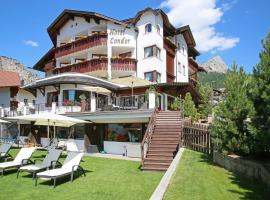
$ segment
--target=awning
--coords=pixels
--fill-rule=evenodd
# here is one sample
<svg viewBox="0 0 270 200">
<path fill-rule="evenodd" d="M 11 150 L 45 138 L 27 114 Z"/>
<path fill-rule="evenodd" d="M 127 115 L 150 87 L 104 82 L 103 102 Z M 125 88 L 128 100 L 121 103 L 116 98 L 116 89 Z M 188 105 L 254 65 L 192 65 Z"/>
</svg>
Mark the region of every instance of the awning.
<svg viewBox="0 0 270 200">
<path fill-rule="evenodd" d="M 111 91 L 105 88 L 100 87 L 86 86 L 82 86 L 81 88 L 86 91 L 96 92 L 97 93 L 101 93 L 110 94 L 111 92 Z"/>
</svg>

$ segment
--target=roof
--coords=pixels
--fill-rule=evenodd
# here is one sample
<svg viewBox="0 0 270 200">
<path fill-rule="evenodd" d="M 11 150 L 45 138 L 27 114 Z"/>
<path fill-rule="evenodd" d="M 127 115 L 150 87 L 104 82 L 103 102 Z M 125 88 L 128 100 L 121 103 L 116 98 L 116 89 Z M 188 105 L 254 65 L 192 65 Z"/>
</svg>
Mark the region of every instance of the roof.
<svg viewBox="0 0 270 200">
<path fill-rule="evenodd" d="M 77 84 L 94 86 L 98 86 L 103 87 L 110 90 L 114 90 L 124 86 L 120 84 L 113 83 L 109 81 L 99 78 L 89 75 L 82 74 L 78 73 L 64 73 L 62 74 L 61 74 L 46 78 L 38 80 L 33 84 L 26 85 L 24 88 L 27 89 L 35 89 L 40 87 L 51 86 L 49 85 L 69 84 Z"/>
<path fill-rule="evenodd" d="M 56 44 L 56 38 L 60 28 L 70 19 L 74 19 L 74 17 L 81 17 L 85 18 L 85 20 L 89 22 L 91 17 L 92 18 L 99 20 L 101 19 L 103 20 L 110 21 L 117 24 L 125 26 L 130 27 L 130 24 L 126 23 L 123 21 L 112 18 L 101 14 L 96 12 L 83 11 L 75 10 L 71 10 L 65 9 L 52 23 L 47 29 L 48 33 L 51 38 L 51 39 L 55 46 Z"/>
<path fill-rule="evenodd" d="M 17 72 L 5 71 L 0 71 L 0 87 L 5 87 L 20 86 L 21 84 L 19 74 Z"/>
<path fill-rule="evenodd" d="M 42 71 L 44 72 L 44 68 L 41 67 L 43 63 L 49 62 L 50 60 L 54 59 L 54 53 L 53 55 L 54 50 L 53 46 L 46 54 L 42 56 L 38 62 L 33 66 L 33 69 L 37 70 Z"/>
<path fill-rule="evenodd" d="M 147 80 L 132 76 L 127 76 L 129 77 L 125 77 L 113 79 L 110 81 L 114 83 L 120 84 L 131 87 L 138 87 L 143 86 L 150 85 L 153 83 Z"/>
</svg>

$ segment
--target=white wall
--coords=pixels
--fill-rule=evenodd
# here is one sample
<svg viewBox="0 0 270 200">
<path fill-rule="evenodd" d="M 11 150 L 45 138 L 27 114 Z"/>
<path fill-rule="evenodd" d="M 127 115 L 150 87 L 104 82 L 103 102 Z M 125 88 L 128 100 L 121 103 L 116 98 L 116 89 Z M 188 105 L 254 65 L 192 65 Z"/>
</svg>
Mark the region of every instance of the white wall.
<svg viewBox="0 0 270 200">
<path fill-rule="evenodd" d="M 136 25 L 139 31 L 137 42 L 138 55 L 137 57 L 138 61 L 137 66 L 137 76 L 141 78 L 144 78 L 144 73 L 146 72 L 153 71 L 155 70 L 161 74 L 161 82 L 166 82 L 166 52 L 164 48 L 163 47 L 163 23 L 161 15 L 155 16 L 154 13 L 151 11 L 148 12 L 144 13 L 139 20 Z M 144 57 L 144 48 L 152 45 L 156 45 L 160 48 L 161 52 L 161 54 L 160 59 L 155 57 L 145 58 Z M 149 23 L 153 24 L 152 25 L 152 32 L 150 33 L 145 33 L 145 25 Z M 160 29 L 160 35 L 157 31 L 157 25 L 159 25 Z"/>
<path fill-rule="evenodd" d="M 33 96 L 30 92 L 29 92 L 23 89 L 19 89 L 18 93 L 17 94 L 17 98 L 16 98 L 18 102 L 18 111 L 23 111 L 23 107 L 26 106 L 24 102 L 24 99 L 28 99 L 28 106 L 34 108 L 33 101 L 34 100 L 35 100 L 34 94 Z"/>
<path fill-rule="evenodd" d="M 89 35 L 91 32 L 92 31 L 106 31 L 106 21 L 102 20 L 101 19 L 100 24 L 96 24 L 94 20 L 92 19 L 90 19 L 90 23 L 87 22 L 84 18 L 80 17 L 74 17 L 74 20 L 70 19 L 60 30 L 59 34 L 57 37 L 57 45 L 59 45 L 62 39 L 63 40 L 67 40 L 65 39 L 72 40 L 76 37 L 74 36 L 83 32 L 88 32 Z"/>
<path fill-rule="evenodd" d="M 177 47 L 179 42 L 180 44 L 181 45 L 179 46 L 184 47 L 184 51 L 180 48 L 181 49 L 177 49 L 177 52 L 175 58 L 175 66 L 176 82 L 188 82 L 188 54 L 187 45 L 185 40 L 183 36 L 184 35 L 178 34 L 180 35 L 175 36 L 176 41 L 176 45 Z M 185 66 L 185 71 L 183 70 L 183 66 Z M 180 66 L 178 66 L 178 62 L 180 62 Z M 181 68 L 179 71 L 179 67 Z"/>
<path fill-rule="evenodd" d="M 3 87 L 5 88 L 0 88 L 0 106 L 1 108 L 3 104 L 3 107 L 10 107 L 10 87 Z"/>
</svg>

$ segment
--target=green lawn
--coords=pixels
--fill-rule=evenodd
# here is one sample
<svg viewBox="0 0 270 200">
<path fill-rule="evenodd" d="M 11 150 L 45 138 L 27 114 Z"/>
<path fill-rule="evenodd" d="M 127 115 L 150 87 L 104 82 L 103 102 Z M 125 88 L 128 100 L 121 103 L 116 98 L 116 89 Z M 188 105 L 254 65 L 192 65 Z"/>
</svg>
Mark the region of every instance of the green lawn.
<svg viewBox="0 0 270 200">
<path fill-rule="evenodd" d="M 208 157 L 203 154 L 189 150 L 185 150 L 185 151 L 175 174 L 174 175 L 170 185 L 165 195 L 165 200 L 236 200 L 240 199 L 253 200 L 265 200 L 270 198 L 270 191 L 266 191 L 266 188 L 263 188 L 262 184 L 231 173 L 224 169 L 214 165 L 209 161 Z"/>
<path fill-rule="evenodd" d="M 34 185 L 34 180 L 26 173 L 22 173 L 19 179 L 16 179 L 16 171 L 12 170 L 6 172 L 4 177 L 0 177 L 0 199 L 17 200 L 33 199 L 42 200 L 42 199 L 51 200 L 55 199 L 59 200 L 72 199 L 111 200 L 115 199 L 120 200 L 132 199 L 141 200 L 148 200 L 164 174 L 160 172 L 143 172 L 139 170 L 140 164 L 139 162 L 90 157 L 85 156 L 81 164 L 87 172 L 85 177 L 79 177 L 74 180 L 74 182 L 69 182 L 69 177 L 59 181 L 57 187 L 53 190 L 51 181 L 39 180 L 37 188 Z M 37 151 L 32 157 L 39 157 L 46 152 Z M 18 150 L 11 150 L 11 152 L 14 156 Z M 61 158 L 62 161 L 65 158 Z"/>
</svg>

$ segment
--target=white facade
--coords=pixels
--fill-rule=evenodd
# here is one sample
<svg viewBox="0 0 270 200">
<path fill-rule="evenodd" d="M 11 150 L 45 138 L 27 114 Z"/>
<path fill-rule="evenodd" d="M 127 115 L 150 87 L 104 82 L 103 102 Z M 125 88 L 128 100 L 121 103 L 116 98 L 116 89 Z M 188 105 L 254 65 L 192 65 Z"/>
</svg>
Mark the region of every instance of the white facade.
<svg viewBox="0 0 270 200">
<path fill-rule="evenodd" d="M 134 75 L 140 78 L 145 78 L 145 73 L 156 71 L 160 76 L 158 82 L 167 83 L 166 50 L 164 47 L 163 25 L 164 23 L 161 14 L 156 14 L 150 10 L 141 15 L 135 26 L 127 27 L 123 25 L 118 25 L 112 22 L 103 20 L 97 21 L 91 18 L 90 21 L 86 21 L 84 17 L 74 17 L 74 19 L 70 19 L 59 31 L 57 38 L 57 46 L 74 41 L 78 38 L 86 37 L 96 32 L 106 32 L 108 36 L 107 41 L 107 45 L 93 47 L 56 58 L 56 66 L 59 67 L 68 65 L 75 64 L 77 59 L 90 60 L 93 58 L 93 54 L 102 55 L 108 59 L 108 63 L 107 72 L 101 72 L 97 73 L 93 72 L 89 74 L 96 76 L 111 79 L 130 75 Z M 187 45 L 183 36 L 180 34 L 169 39 L 177 46 L 174 62 L 174 68 L 175 82 L 188 82 L 188 58 Z M 120 54 L 131 52 L 130 58 L 135 58 L 137 61 L 137 70 L 133 73 L 127 73 L 120 71 L 113 71 L 111 67 L 111 58 L 119 57 Z M 145 48 L 155 45 L 160 51 L 159 56 L 145 57 Z M 145 26 L 150 23 L 152 28 L 151 32 L 145 32 Z"/>
<path fill-rule="evenodd" d="M 3 87 L 5 88 L 0 88 L 0 107 L 10 107 L 10 87 Z"/>
</svg>

